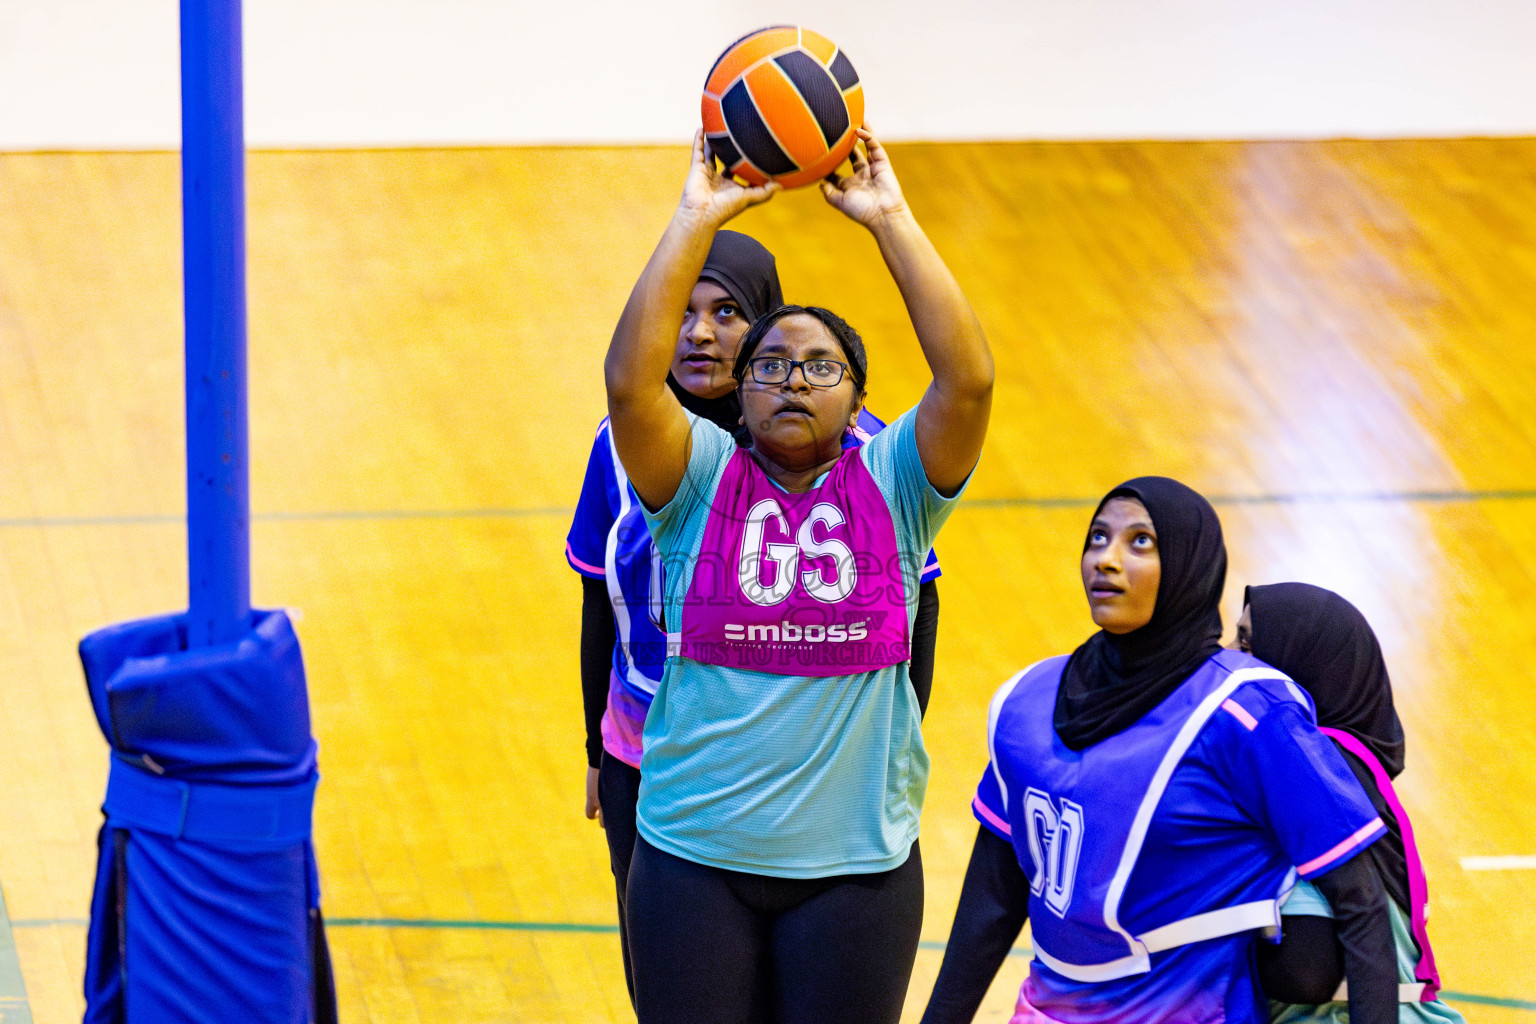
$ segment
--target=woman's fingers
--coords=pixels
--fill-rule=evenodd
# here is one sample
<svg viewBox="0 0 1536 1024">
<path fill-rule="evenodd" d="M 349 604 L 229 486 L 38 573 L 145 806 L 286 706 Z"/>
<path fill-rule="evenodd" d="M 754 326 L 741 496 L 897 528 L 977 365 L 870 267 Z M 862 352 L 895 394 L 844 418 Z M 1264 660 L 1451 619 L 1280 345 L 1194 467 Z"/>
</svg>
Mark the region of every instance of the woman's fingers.
<svg viewBox="0 0 1536 1024">
<path fill-rule="evenodd" d="M 765 185 L 748 187 L 743 190 L 748 200 L 749 205 L 755 205 L 766 201 L 782 190 L 782 186 L 776 181 L 771 181 Z"/>
<path fill-rule="evenodd" d="M 883 147 L 873 135 L 866 132 L 864 142 L 872 169 L 878 167 L 889 167 L 889 159 Z"/>
<path fill-rule="evenodd" d="M 866 123 L 858 129 L 857 134 L 864 144 L 864 148 L 867 153 L 868 160 L 872 173 L 877 173 L 879 169 L 888 168 L 890 164 L 888 156 L 882 145 Z"/>
<path fill-rule="evenodd" d="M 861 152 L 860 147 L 856 144 L 850 151 L 848 159 L 855 174 L 858 174 L 864 171 L 868 164 L 865 155 Z"/>
</svg>

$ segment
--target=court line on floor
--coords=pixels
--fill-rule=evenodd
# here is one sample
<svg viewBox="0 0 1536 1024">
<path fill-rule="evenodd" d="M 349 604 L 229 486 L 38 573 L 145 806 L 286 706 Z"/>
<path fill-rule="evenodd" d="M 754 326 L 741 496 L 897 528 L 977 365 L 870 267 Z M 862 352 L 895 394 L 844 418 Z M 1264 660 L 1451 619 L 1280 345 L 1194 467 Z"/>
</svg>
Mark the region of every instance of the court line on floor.
<svg viewBox="0 0 1536 1024">
<path fill-rule="evenodd" d="M 326 927 L 386 927 L 500 930 L 561 933 L 616 934 L 620 931 L 616 924 L 584 924 L 553 922 L 491 921 L 448 919 L 350 918 L 327 918 Z M 933 951 L 943 951 L 946 943 L 937 941 L 924 941 L 919 944 L 920 948 Z M 1026 947 L 1016 947 L 1010 950 L 1009 956 L 1031 956 L 1033 951 Z"/>
<path fill-rule="evenodd" d="M 396 918 L 327 918 L 327 928 L 396 928 L 525 932 L 553 934 L 590 934 L 617 935 L 619 928 L 614 924 L 558 922 Z M 1536 1001 L 1443 990 L 1440 994 L 1448 1000 L 1517 1010 L 1536 1011 Z M 15 928 L 35 928 L 57 926 L 87 927 L 88 921 L 76 918 L 17 919 L 9 924 Z M 918 947 L 924 951 L 941 952 L 947 947 L 943 941 L 922 941 Z M 1033 951 L 1027 947 L 1014 947 L 1008 954 L 1013 957 L 1030 957 Z M 0 1022 L 10 1024 L 10 1018 L 0 1015 Z"/>
<path fill-rule="evenodd" d="M 1505 855 L 1503 856 L 1469 856 L 1460 858 L 1459 862 L 1464 871 L 1536 870 L 1536 855 Z"/>
<path fill-rule="evenodd" d="M 304 512 L 265 512 L 252 514 L 252 522 L 364 521 L 549 518 L 570 516 L 574 510 L 568 507 L 528 507 L 518 508 L 433 509 L 405 510 L 323 510 Z M 135 515 L 36 517 L 0 518 L 0 529 L 9 528 L 89 527 L 152 525 L 184 526 L 185 516 L 177 514 L 139 514 Z"/>
<path fill-rule="evenodd" d="M 1536 489 L 1497 489 L 1476 491 L 1434 490 L 1359 492 L 1355 493 L 1305 492 L 1245 495 L 1241 494 L 1219 494 L 1206 496 L 1216 506 L 1377 503 L 1406 503 L 1439 504 L 1502 501 L 1536 501 Z M 297 522 L 563 518 L 572 515 L 574 508 L 563 506 L 494 508 L 281 511 L 253 513 L 252 522 Z M 184 525 L 183 514 L 141 514 L 127 515 L 0 518 L 0 529 L 153 525 Z M 1044 509 L 1093 508 L 1100 497 L 1055 496 L 963 499 L 958 509 Z"/>
<path fill-rule="evenodd" d="M 0 891 L 0 1024 L 32 1024 L 32 1016 L 14 939 L 13 924 L 8 915 L 3 893 Z"/>
<path fill-rule="evenodd" d="M 1206 494 L 1212 505 L 1225 506 L 1264 505 L 1380 503 L 1417 503 L 1436 504 L 1490 501 L 1536 501 L 1536 489 L 1495 489 L 1491 490 L 1424 490 L 1356 492 L 1307 492 L 1252 494 Z M 1098 504 L 1100 497 L 1045 496 L 962 499 L 959 509 L 972 508 L 1092 508 Z"/>
</svg>

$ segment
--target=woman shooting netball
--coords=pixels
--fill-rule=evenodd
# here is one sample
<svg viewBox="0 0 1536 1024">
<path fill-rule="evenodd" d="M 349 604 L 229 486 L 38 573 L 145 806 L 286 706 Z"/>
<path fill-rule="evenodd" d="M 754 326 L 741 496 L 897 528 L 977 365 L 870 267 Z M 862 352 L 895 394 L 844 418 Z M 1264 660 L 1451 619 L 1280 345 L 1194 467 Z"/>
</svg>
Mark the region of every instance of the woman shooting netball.
<svg viewBox="0 0 1536 1024">
<path fill-rule="evenodd" d="M 955 280 L 907 208 L 887 156 L 868 131 L 860 131 L 868 154 L 854 153 L 851 174 L 822 184 L 828 203 L 871 231 L 904 299 L 934 379 L 920 403 L 860 448 L 844 450 L 841 441 L 862 407 L 868 366 L 858 333 L 828 310 L 781 307 L 758 320 L 744 339 L 734 367 L 750 448 L 738 448 L 726 430 L 686 413 L 666 383 L 677 327 L 717 230 L 739 212 L 771 197 L 777 186 L 747 188 L 719 175 L 700 137 L 678 210 L 631 294 L 605 366 L 613 441 L 666 566 L 663 614 L 679 655 L 669 659 L 645 723 L 637 840 L 628 887 L 628 927 L 640 1021 L 745 1021 L 763 1004 L 777 1021 L 897 1021 L 915 953 L 922 910 L 922 878 L 915 837 L 928 768 L 907 661 L 921 564 L 979 456 L 990 409 L 994 370 L 984 336 Z"/>
<path fill-rule="evenodd" d="M 635 843 L 635 811 L 639 790 L 643 724 L 665 666 L 666 639 L 659 626 L 660 572 L 648 528 L 611 441 L 607 417 L 598 427 L 565 550 L 570 566 L 583 576 L 581 660 L 587 760 L 586 815 L 601 822 L 609 850 L 618 903 L 621 948 L 627 985 L 633 998 L 625 909 L 629 867 Z M 758 240 L 726 229 L 717 233 L 680 325 L 667 384 L 684 409 L 742 438 L 741 407 L 733 371 L 742 340 L 753 321 L 784 304 L 774 256 Z M 920 708 L 925 708 L 931 686 L 938 621 L 937 560 L 930 550 L 923 572 L 911 650 L 910 677 Z M 866 407 L 842 441 L 844 449 L 864 443 L 887 426 Z"/>
</svg>

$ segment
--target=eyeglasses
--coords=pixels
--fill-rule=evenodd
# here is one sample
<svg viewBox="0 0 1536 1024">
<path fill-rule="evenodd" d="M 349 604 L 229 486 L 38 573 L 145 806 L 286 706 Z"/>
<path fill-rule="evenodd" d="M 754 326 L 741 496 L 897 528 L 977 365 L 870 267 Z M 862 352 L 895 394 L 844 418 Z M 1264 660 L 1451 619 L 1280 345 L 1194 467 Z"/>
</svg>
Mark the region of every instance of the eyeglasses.
<svg viewBox="0 0 1536 1024">
<path fill-rule="evenodd" d="M 844 363 L 828 359 L 795 360 L 783 357 L 766 356 L 748 360 L 752 377 L 758 384 L 769 385 L 782 384 L 788 381 L 795 368 L 799 367 L 806 383 L 814 387 L 829 388 L 839 384 L 848 368 Z"/>
</svg>

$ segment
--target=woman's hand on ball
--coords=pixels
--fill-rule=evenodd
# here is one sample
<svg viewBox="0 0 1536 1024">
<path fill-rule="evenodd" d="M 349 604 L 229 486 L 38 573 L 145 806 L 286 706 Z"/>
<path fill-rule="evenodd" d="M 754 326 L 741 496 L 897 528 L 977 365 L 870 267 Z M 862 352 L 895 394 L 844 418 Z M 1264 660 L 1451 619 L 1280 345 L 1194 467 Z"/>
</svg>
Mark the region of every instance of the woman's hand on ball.
<svg viewBox="0 0 1536 1024">
<path fill-rule="evenodd" d="M 821 183 L 821 190 L 828 203 L 860 224 L 873 229 L 884 217 L 907 211 L 907 205 L 885 150 L 868 129 L 862 126 L 857 132 L 866 153 L 857 144 L 848 156 L 853 173 L 845 175 L 834 173 Z"/>
<path fill-rule="evenodd" d="M 720 171 L 706 141 L 702 129 L 695 135 L 691 166 L 684 185 L 680 209 L 700 215 L 719 226 L 749 207 L 766 201 L 782 188 L 775 182 L 762 186 L 744 186 Z"/>
</svg>

